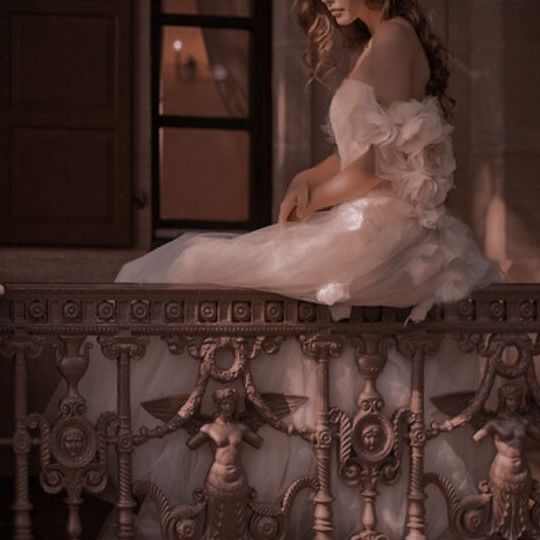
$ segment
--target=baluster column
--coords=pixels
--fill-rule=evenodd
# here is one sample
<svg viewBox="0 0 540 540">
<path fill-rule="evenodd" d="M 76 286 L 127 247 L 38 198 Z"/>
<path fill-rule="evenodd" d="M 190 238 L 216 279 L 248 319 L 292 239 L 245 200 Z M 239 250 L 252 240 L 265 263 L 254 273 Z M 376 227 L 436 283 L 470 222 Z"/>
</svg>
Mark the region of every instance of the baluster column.
<svg viewBox="0 0 540 540">
<path fill-rule="evenodd" d="M 27 426 L 27 358 L 37 358 L 43 350 L 43 343 L 41 339 L 22 335 L 16 335 L 3 341 L 0 348 L 3 358 L 14 359 L 15 363 L 14 382 L 14 405 L 15 427 L 12 443 L 15 456 L 15 497 L 13 506 L 14 514 L 13 518 L 14 540 L 32 540 L 32 525 L 30 515 L 32 508 L 29 497 L 28 475 L 29 477 L 28 464 L 29 454 L 31 447 L 31 442 Z"/>
<path fill-rule="evenodd" d="M 332 440 L 329 415 L 329 360 L 342 354 L 343 348 L 343 342 L 341 338 L 334 336 L 315 335 L 308 337 L 304 336 L 300 337 L 304 354 L 315 359 L 316 363 L 316 385 L 317 383 L 315 430 L 314 441 L 315 447 L 316 471 L 318 486 L 314 499 L 314 540 L 332 540 L 334 531 L 332 505 L 334 499 L 331 490 L 330 467 Z"/>
<path fill-rule="evenodd" d="M 426 519 L 424 481 L 424 460 L 426 441 L 426 432 L 424 414 L 424 365 L 426 355 L 434 355 L 437 349 L 438 343 L 434 337 L 423 334 L 412 334 L 398 337 L 398 347 L 401 353 L 411 358 L 411 390 L 409 407 L 412 414 L 412 422 L 409 428 L 410 462 L 409 484 L 407 496 L 408 501 L 406 531 L 405 540 L 427 540 L 425 532 Z"/>
<path fill-rule="evenodd" d="M 143 357 L 146 349 L 146 341 L 141 338 L 127 337 L 107 337 L 99 339 L 104 355 L 108 358 L 117 362 L 117 407 L 118 423 L 117 446 L 117 497 L 116 501 L 117 515 L 117 539 L 132 539 L 134 535 L 134 516 L 133 509 L 136 505 L 132 493 L 132 458 L 133 446 L 131 420 L 130 369 L 132 360 L 137 360 Z"/>
</svg>

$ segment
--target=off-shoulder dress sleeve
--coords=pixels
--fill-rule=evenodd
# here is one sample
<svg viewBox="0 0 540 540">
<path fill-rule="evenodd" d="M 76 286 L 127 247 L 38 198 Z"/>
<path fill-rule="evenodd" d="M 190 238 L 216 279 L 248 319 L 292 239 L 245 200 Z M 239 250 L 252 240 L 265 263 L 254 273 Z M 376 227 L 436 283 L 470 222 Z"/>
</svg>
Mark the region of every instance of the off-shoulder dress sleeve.
<svg viewBox="0 0 540 540">
<path fill-rule="evenodd" d="M 438 228 L 444 212 L 443 204 L 450 189 L 454 186 L 453 173 L 456 168 L 451 139 L 453 128 L 444 118 L 437 97 L 429 96 L 422 100 L 396 101 L 386 108 L 381 106 L 375 98 L 373 90 L 369 85 L 362 83 L 347 91 L 362 93 L 361 97 L 356 99 L 351 96 L 349 108 L 337 117 L 338 131 L 343 137 L 342 144 L 337 144 L 341 149 L 342 169 L 373 147 L 375 159 L 375 171 L 378 176 L 389 181 L 392 189 L 399 197 L 410 203 L 414 213 L 425 228 Z"/>
</svg>

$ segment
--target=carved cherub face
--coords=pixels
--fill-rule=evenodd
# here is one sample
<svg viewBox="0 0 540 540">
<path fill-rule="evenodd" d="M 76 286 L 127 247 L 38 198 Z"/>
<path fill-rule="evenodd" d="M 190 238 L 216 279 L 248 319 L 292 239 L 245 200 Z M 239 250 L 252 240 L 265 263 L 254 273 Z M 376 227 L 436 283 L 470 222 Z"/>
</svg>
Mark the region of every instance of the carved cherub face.
<svg viewBox="0 0 540 540">
<path fill-rule="evenodd" d="M 219 409 L 223 416 L 229 418 L 235 415 L 236 409 L 236 401 L 233 397 L 229 397 L 224 399 L 219 402 Z"/>
<path fill-rule="evenodd" d="M 515 413 L 519 411 L 521 401 L 521 397 L 518 393 L 513 393 L 505 397 L 505 405 L 508 411 L 512 413 Z"/>
<path fill-rule="evenodd" d="M 507 412 L 511 414 L 515 414 L 519 412 L 522 403 L 523 393 L 522 389 L 516 385 L 509 384 L 502 386 L 499 390 L 499 412 Z"/>
<path fill-rule="evenodd" d="M 79 456 L 83 450 L 85 438 L 81 430 L 77 428 L 69 428 L 65 433 L 62 442 L 62 446 L 67 455 L 73 458 Z"/>
<path fill-rule="evenodd" d="M 381 446 L 383 439 L 383 433 L 382 428 L 377 424 L 373 423 L 367 425 L 362 429 L 361 434 L 361 439 L 363 447 L 367 450 L 372 452 L 378 450 Z"/>
<path fill-rule="evenodd" d="M 213 399 L 216 404 L 219 414 L 225 418 L 228 419 L 232 418 L 235 414 L 237 410 L 238 406 L 238 394 L 234 389 L 230 388 L 226 388 L 224 389 L 216 390 L 213 395 Z"/>
</svg>

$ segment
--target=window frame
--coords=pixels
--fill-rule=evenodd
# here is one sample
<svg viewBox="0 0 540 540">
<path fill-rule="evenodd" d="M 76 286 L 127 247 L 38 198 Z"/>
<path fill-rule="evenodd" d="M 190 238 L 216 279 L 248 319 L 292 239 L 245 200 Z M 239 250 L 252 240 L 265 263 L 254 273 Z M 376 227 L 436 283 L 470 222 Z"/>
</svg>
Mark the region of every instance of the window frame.
<svg viewBox="0 0 540 540">
<path fill-rule="evenodd" d="M 151 154 L 152 208 L 152 236 L 154 244 L 162 243 L 186 229 L 235 230 L 250 230 L 270 224 L 272 214 L 272 4 L 271 0 L 251 0 L 251 17 L 163 13 L 161 0 L 151 0 L 151 60 L 152 150 Z M 160 129 L 166 127 L 247 131 L 250 139 L 249 158 L 249 218 L 244 221 L 170 220 L 160 218 Z M 249 75 L 249 111 L 247 118 L 174 115 L 160 114 L 159 108 L 162 48 L 162 29 L 169 26 L 188 26 L 192 27 L 243 30 L 250 32 L 248 57 Z"/>
</svg>

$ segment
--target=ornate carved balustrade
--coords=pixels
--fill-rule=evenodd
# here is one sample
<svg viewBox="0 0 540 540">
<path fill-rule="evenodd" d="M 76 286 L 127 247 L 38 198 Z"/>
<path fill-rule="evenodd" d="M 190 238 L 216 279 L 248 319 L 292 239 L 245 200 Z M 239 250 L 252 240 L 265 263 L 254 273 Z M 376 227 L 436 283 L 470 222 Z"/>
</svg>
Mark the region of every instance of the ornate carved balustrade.
<svg viewBox="0 0 540 540">
<path fill-rule="evenodd" d="M 253 291 L 180 290 L 170 286 L 8 285 L 0 303 L 0 350 L 2 362 L 14 362 L 15 429 L 13 435 L 0 441 L 13 449 L 15 478 L 13 527 L 16 540 L 33 538 L 28 483 L 29 456 L 34 446 L 39 453 L 42 488 L 49 493 L 65 492 L 68 511 L 67 535 L 73 540 L 82 536 L 79 515 L 82 490 L 99 494 L 106 486 L 110 447 L 116 452 L 116 498 L 118 538 L 133 538 L 136 501 L 143 493 L 157 504 L 163 538 L 285 539 L 294 499 L 301 490 L 312 491 L 313 537 L 319 540 L 334 538 L 332 467 L 338 467 L 338 481 L 357 487 L 364 502 L 358 521 L 359 539 L 384 539 L 377 526 L 379 484 L 392 482 L 408 460 L 407 516 L 402 529 L 407 540 L 426 539 L 426 485 L 435 484 L 446 497 L 450 525 L 456 538 L 540 538 L 540 485 L 533 479 L 524 451 L 525 437 L 539 438 L 540 387 L 533 358 L 540 353 L 539 285 L 494 285 L 457 304 L 434 308 L 425 323 L 404 325 L 409 310 L 372 307 L 355 307 L 349 320 L 334 324 L 326 307 Z M 149 482 L 132 482 L 132 456 L 142 444 L 182 428 L 191 434 L 187 444 L 193 449 L 216 436 L 219 418 L 236 439 L 257 447 L 264 443 L 256 431 L 265 424 L 311 444 L 317 468 L 292 483 L 272 504 L 259 502 L 242 473 L 232 483 L 212 469 L 193 502 L 174 507 L 160 487 Z M 187 351 L 199 364 L 199 376 L 191 393 L 172 402 L 151 402 L 144 405 L 162 422 L 135 432 L 131 419 L 130 368 L 135 361 L 144 362 L 149 337 L 160 336 L 173 354 Z M 436 423 L 425 417 L 425 362 L 436 354 L 439 341 L 444 334 L 453 336 L 462 351 L 476 352 L 484 367 L 481 382 L 475 393 L 462 401 L 461 410 Z M 477 492 L 459 496 L 450 480 L 424 468 L 424 460 L 433 439 L 467 424 L 474 425 L 476 441 L 491 436 L 498 451 Z M 312 396 L 289 396 L 279 388 L 261 394 L 250 368 L 261 352 L 278 355 L 283 339 L 297 339 L 304 355 L 313 360 L 318 392 Z M 52 422 L 27 407 L 27 360 L 39 357 L 47 344 L 56 348 L 57 366 L 68 385 L 57 418 Z M 118 384 L 117 409 L 103 412 L 96 423 L 87 419 L 85 398 L 77 388 L 89 365 L 87 338 L 95 335 L 104 356 L 116 363 Z M 362 386 L 355 415 L 338 410 L 329 399 L 329 366 L 348 346 L 353 346 Z M 388 415 L 383 414 L 384 397 L 377 388 L 377 379 L 384 370 L 388 351 L 393 347 L 411 360 L 411 380 L 403 382 L 410 396 L 408 405 Z M 315 422 L 301 430 L 286 418 L 308 400 L 314 400 Z M 210 381 L 218 381 L 220 388 L 214 394 L 216 413 L 212 418 L 202 414 L 201 405 Z M 222 348 L 233 352 L 233 363 L 227 367 L 219 366 L 215 354 Z M 500 399 L 497 411 L 486 405 L 495 392 Z M 518 352 L 510 362 L 506 356 L 509 348 Z M 233 466 L 243 469 L 237 452 Z M 238 410 L 239 399 L 246 405 Z"/>
</svg>

